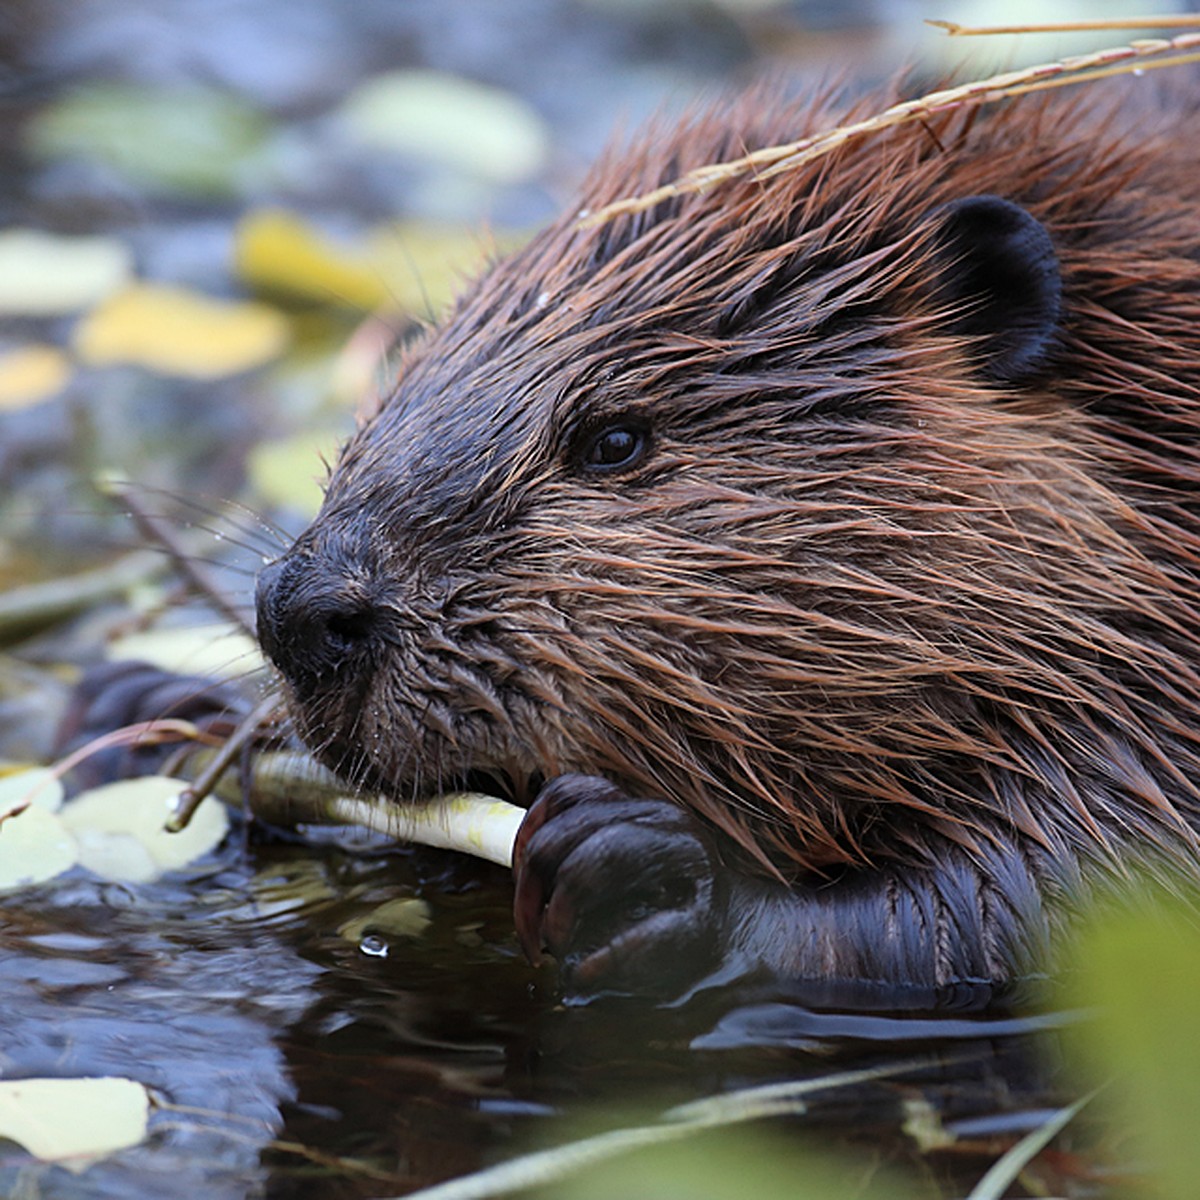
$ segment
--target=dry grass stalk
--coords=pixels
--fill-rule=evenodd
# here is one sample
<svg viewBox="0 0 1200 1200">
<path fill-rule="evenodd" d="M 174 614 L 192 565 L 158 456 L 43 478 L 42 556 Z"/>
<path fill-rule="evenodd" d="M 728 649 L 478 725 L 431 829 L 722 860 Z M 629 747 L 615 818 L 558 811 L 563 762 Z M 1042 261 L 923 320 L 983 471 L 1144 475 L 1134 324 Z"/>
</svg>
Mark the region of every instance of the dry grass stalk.
<svg viewBox="0 0 1200 1200">
<path fill-rule="evenodd" d="M 931 19 L 925 23 L 941 29 L 951 36 L 975 36 L 980 35 L 1073 32 L 1096 32 L 1143 29 L 1188 28 L 1200 27 L 1200 14 L 1173 14 L 1113 19 L 1102 19 L 1000 26 L 964 26 L 952 21 Z"/>
<path fill-rule="evenodd" d="M 599 226 L 619 215 L 644 211 L 663 201 L 702 190 L 751 173 L 761 180 L 798 167 L 825 155 L 854 140 L 896 126 L 927 119 L 936 114 L 1072 84 L 1084 83 L 1109 76 L 1200 62 L 1200 32 L 1180 34 L 1172 38 L 1142 39 L 1120 46 L 1008 72 L 931 93 L 892 106 L 882 112 L 791 143 L 768 147 L 733 160 L 693 169 L 672 182 L 641 195 L 615 201 L 594 212 L 580 212 L 581 227 Z"/>
</svg>

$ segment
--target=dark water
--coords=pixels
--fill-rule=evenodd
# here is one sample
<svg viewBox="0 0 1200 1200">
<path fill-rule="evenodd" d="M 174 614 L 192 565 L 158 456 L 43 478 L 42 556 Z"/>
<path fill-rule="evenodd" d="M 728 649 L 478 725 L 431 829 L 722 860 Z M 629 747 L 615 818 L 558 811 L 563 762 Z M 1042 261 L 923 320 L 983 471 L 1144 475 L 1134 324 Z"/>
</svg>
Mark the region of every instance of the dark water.
<svg viewBox="0 0 1200 1200">
<path fill-rule="evenodd" d="M 0 1074 L 7 1077 L 117 1075 L 145 1082 L 160 1100 L 148 1141 L 76 1175 L 33 1162 L 16 1148 L 0 1149 L 0 1194 L 57 1197 L 367 1197 L 399 1194 L 574 1135 L 579 1118 L 610 1110 L 608 1125 L 740 1086 L 889 1063 L 921 1063 L 898 1077 L 819 1097 L 796 1127 L 797 1143 L 817 1132 L 825 1149 L 903 1166 L 929 1195 L 964 1193 L 996 1152 L 1038 1121 L 1051 1101 L 1053 1032 L 1043 1031 L 1033 1052 L 1033 1022 L 963 1017 L 921 1018 L 813 1009 L 792 998 L 719 990 L 672 1011 L 616 1000 L 570 1010 L 556 1003 L 552 967 L 533 971 L 519 956 L 512 933 L 507 874 L 431 851 L 352 854 L 325 847 L 241 846 L 237 836 L 206 869 L 143 886 L 102 884 L 74 874 L 7 903 L 0 918 Z M 901 1126 L 926 1109 L 964 1139 L 952 1154 L 923 1154 Z M 414 932 L 375 929 L 369 917 L 386 901 L 423 898 L 428 925 Z"/>
</svg>

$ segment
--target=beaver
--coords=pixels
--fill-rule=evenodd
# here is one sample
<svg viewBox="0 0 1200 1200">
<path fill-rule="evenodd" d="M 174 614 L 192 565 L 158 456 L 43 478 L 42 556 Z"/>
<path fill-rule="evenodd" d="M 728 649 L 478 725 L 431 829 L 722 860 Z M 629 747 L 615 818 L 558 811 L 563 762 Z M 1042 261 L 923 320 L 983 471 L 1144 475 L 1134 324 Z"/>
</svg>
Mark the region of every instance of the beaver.
<svg viewBox="0 0 1200 1200">
<path fill-rule="evenodd" d="M 1127 78 L 1061 97 L 934 114 L 768 178 L 743 177 L 596 224 L 578 217 L 702 165 L 810 134 L 890 102 L 875 94 L 847 113 L 833 97 L 801 102 L 761 88 L 605 153 L 567 214 L 470 286 L 445 321 L 403 352 L 396 386 L 340 452 L 316 520 L 258 580 L 258 635 L 283 677 L 297 731 L 324 763 L 397 801 L 489 778 L 536 795 L 517 841 L 515 922 L 529 956 L 554 955 L 564 993 L 675 995 L 716 974 L 757 970 L 788 980 L 856 981 L 895 996 L 993 996 L 1045 968 L 1048 941 L 1097 883 L 1132 871 L 1200 873 L 1200 223 L 1187 89 Z"/>
</svg>

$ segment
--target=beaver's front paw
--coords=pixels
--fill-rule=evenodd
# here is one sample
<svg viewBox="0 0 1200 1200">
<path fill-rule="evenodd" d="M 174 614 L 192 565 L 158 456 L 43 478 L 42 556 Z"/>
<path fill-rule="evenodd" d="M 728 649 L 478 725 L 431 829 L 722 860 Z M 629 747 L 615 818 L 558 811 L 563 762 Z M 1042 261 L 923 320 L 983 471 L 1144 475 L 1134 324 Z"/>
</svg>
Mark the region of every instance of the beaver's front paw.
<svg viewBox="0 0 1200 1200">
<path fill-rule="evenodd" d="M 572 774 L 549 781 L 530 809 L 519 832 L 515 855 L 515 922 L 523 948 L 534 963 L 545 949 L 559 961 L 562 991 L 575 1000 L 607 993 L 674 996 L 708 972 L 718 954 L 718 865 L 707 833 L 687 812 L 665 801 L 633 799 L 603 779 Z"/>
</svg>

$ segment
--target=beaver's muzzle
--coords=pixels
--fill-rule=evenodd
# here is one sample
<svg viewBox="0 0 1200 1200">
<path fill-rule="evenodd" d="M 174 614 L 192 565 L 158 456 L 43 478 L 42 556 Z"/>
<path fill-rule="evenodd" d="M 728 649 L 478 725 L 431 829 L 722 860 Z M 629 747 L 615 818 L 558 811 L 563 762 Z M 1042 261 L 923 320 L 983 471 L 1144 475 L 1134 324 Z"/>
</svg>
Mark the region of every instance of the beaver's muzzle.
<svg viewBox="0 0 1200 1200">
<path fill-rule="evenodd" d="M 361 674 L 373 661 L 379 626 L 379 609 L 362 580 L 353 578 L 321 558 L 293 551 L 263 568 L 258 577 L 256 596 L 258 637 L 265 653 L 301 695 L 335 685 L 340 677 Z"/>
</svg>

